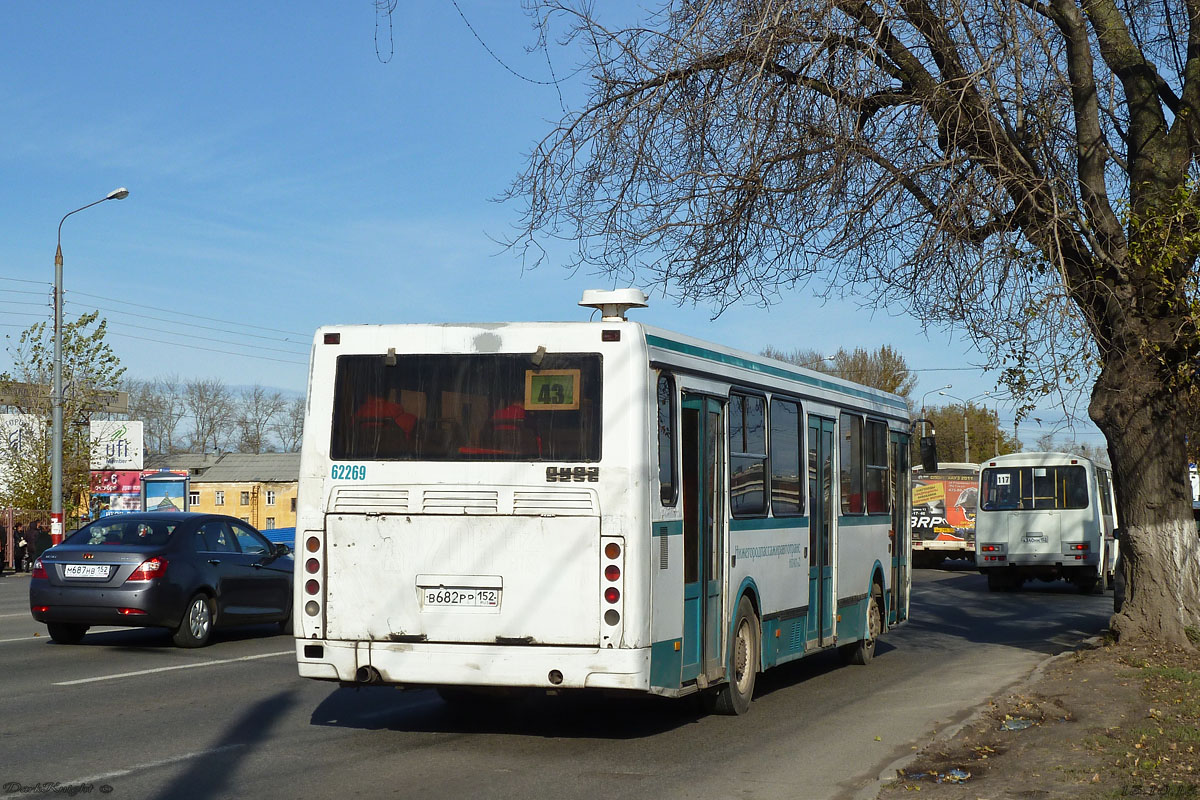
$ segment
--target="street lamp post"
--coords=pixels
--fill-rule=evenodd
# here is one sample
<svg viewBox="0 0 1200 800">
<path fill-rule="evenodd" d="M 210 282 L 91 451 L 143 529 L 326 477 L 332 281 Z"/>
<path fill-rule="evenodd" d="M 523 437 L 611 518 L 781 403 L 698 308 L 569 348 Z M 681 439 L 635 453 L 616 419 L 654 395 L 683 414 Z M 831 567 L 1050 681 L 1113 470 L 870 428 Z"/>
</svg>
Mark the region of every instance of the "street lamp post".
<svg viewBox="0 0 1200 800">
<path fill-rule="evenodd" d="M 963 424 L 964 446 L 964 461 L 970 462 L 969 451 L 968 407 L 970 402 L 981 397 L 991 396 L 989 390 L 965 400 L 957 397 L 944 391 L 938 391 L 939 395 L 945 396 L 957 400 L 963 404 Z"/>
<path fill-rule="evenodd" d="M 949 383 L 944 386 L 929 390 L 922 396 L 921 403 L 922 431 L 922 437 L 926 436 L 927 432 L 927 423 L 925 419 L 925 399 L 930 393 L 937 392 L 942 393 L 941 390 L 953 388 L 952 384 Z"/>
<path fill-rule="evenodd" d="M 63 224 L 69 216 L 106 201 L 125 199 L 130 192 L 122 187 L 111 192 L 103 198 L 76 209 L 63 216 L 59 223 L 55 260 L 53 357 L 52 416 L 52 459 L 51 536 L 52 546 L 61 543 L 63 536 L 63 420 L 62 371 L 62 281 L 63 259 L 61 245 L 61 232 Z"/>
</svg>

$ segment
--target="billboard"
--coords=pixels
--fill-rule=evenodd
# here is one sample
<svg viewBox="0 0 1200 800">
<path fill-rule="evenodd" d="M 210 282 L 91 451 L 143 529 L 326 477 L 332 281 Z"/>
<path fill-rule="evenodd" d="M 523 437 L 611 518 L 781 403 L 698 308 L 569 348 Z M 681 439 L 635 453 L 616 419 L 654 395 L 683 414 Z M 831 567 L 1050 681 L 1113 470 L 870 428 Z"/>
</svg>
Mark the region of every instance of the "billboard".
<svg viewBox="0 0 1200 800">
<path fill-rule="evenodd" d="M 107 470 L 91 472 L 89 510 L 91 518 L 141 510 L 141 472 L 137 470 L 128 470 L 120 471 Z"/>
<path fill-rule="evenodd" d="M 926 471 L 920 468 L 915 468 L 912 477 L 912 534 L 915 550 L 918 543 L 937 542 L 946 549 L 973 547 L 976 510 L 978 495 L 978 468 L 971 465 L 943 467 L 935 471 Z"/>
<path fill-rule="evenodd" d="M 142 476 L 142 490 L 141 503 L 142 509 L 149 511 L 188 511 L 187 499 L 189 478 L 187 470 L 161 470 L 159 471 L 143 471 Z"/>
<path fill-rule="evenodd" d="M 139 470 L 143 469 L 143 423 L 139 421 L 92 421 L 90 425 L 91 455 L 90 469 L 94 471 L 118 471 Z"/>
</svg>

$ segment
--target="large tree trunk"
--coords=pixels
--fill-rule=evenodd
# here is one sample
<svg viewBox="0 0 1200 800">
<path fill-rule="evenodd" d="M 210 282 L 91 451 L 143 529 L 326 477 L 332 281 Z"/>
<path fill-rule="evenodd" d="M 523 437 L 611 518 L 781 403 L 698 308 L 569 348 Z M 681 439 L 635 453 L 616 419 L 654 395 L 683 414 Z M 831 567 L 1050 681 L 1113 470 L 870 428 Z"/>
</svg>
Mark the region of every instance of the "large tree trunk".
<svg viewBox="0 0 1200 800">
<path fill-rule="evenodd" d="M 1107 437 L 1114 475 L 1126 596 L 1122 610 L 1113 616 L 1109 627 L 1123 641 L 1150 638 L 1187 646 L 1189 630 L 1200 631 L 1200 541 L 1192 516 L 1183 421 L 1188 410 L 1177 394 L 1162 388 L 1147 364 L 1119 363 L 1106 363 L 1093 392 L 1089 413 Z"/>
</svg>

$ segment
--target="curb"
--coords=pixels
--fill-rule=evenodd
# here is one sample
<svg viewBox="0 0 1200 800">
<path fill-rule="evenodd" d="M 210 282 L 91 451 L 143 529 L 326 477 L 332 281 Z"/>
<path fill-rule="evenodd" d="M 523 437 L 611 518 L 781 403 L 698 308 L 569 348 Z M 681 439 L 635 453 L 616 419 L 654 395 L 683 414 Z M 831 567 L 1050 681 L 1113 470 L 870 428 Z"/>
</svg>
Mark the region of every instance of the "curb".
<svg viewBox="0 0 1200 800">
<path fill-rule="evenodd" d="M 932 745 L 951 740 L 966 727 L 981 718 L 990 707 L 991 699 L 1016 692 L 1039 681 L 1046 670 L 1052 663 L 1086 648 L 1096 647 L 1108 633 L 1107 629 L 1100 634 L 1083 639 L 1077 644 L 1059 653 L 1048 656 L 1036 664 L 1027 675 L 1014 681 L 985 698 L 962 719 L 938 730 L 918 749 L 888 764 L 876 778 L 853 795 L 853 800 L 875 800 L 884 788 L 897 780 L 898 771 L 913 763 Z"/>
</svg>

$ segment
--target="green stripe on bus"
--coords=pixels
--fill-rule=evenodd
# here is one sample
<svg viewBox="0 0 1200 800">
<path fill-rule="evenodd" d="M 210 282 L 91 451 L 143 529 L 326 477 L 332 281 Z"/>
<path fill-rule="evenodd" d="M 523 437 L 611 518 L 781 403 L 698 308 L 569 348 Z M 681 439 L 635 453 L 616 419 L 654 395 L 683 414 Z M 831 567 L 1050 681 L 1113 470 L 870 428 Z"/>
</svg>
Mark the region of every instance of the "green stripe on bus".
<svg viewBox="0 0 1200 800">
<path fill-rule="evenodd" d="M 682 535 L 683 531 L 683 523 L 680 519 L 673 521 L 663 521 L 651 523 L 652 529 L 652 537 L 656 537 Z"/>
<path fill-rule="evenodd" d="M 737 531 L 773 530 L 797 528 L 808 528 L 808 517 L 799 517 L 767 518 L 736 518 L 730 519 L 730 530 Z"/>
<path fill-rule="evenodd" d="M 858 389 L 843 386 L 811 376 L 737 356 L 722 353 L 698 346 L 675 341 L 647 333 L 646 340 L 648 345 L 658 347 L 728 365 L 738 367 L 774 377 L 788 379 L 813 387 L 841 393 L 862 399 L 873 401 L 900 411 L 907 417 L 908 413 L 907 405 L 902 402 Z"/>
</svg>

